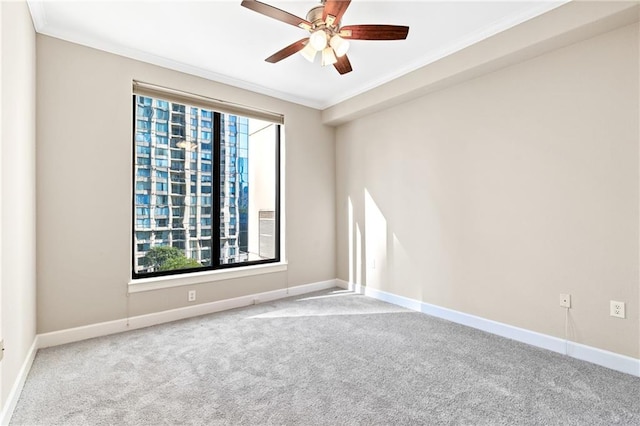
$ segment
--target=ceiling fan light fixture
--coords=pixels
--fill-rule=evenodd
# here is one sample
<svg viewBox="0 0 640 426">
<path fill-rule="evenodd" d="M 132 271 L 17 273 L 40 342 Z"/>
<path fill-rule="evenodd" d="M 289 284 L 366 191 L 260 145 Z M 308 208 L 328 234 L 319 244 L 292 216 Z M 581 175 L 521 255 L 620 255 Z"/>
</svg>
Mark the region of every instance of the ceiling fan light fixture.
<svg viewBox="0 0 640 426">
<path fill-rule="evenodd" d="M 304 48 L 300 51 L 301 55 L 310 62 L 314 62 L 317 52 L 317 50 L 312 46 L 310 42 L 307 42 L 307 43 Z"/>
<path fill-rule="evenodd" d="M 322 52 L 322 66 L 332 65 L 336 63 L 337 59 L 335 54 L 333 48 L 329 47 L 326 47 Z"/>
<path fill-rule="evenodd" d="M 350 45 L 348 41 L 336 34 L 332 37 L 330 41 L 330 46 L 334 49 L 336 57 L 341 57 L 346 54 L 348 50 Z"/>
<path fill-rule="evenodd" d="M 324 30 L 319 30 L 313 33 L 312 33 L 309 39 L 309 43 L 316 49 L 314 50 L 320 51 L 324 49 L 327 45 L 327 35 Z"/>
</svg>

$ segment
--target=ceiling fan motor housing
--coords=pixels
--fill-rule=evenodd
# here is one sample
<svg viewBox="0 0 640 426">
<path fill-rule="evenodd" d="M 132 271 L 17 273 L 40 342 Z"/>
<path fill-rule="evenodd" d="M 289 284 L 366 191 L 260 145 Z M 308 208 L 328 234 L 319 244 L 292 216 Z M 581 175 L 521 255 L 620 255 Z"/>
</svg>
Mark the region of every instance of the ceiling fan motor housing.
<svg viewBox="0 0 640 426">
<path fill-rule="evenodd" d="M 331 22 L 328 18 L 326 23 L 323 19 L 324 5 L 322 4 L 313 8 L 308 12 L 306 17 L 307 21 L 313 24 L 313 27 L 311 31 L 322 29 L 329 31 L 332 35 L 339 27 L 339 22 Z"/>
</svg>

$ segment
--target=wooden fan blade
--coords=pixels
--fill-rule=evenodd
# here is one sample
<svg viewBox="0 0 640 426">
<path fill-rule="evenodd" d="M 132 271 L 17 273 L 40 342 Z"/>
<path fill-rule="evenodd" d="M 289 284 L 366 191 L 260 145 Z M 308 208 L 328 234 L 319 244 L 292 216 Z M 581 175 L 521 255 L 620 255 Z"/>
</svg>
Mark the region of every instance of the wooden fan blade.
<svg viewBox="0 0 640 426">
<path fill-rule="evenodd" d="M 329 25 L 334 25 L 334 23 L 338 23 L 349 6 L 351 0 L 327 0 L 325 3 L 323 13 L 323 20 Z M 331 17 L 329 22 L 327 22 L 327 17 Z"/>
<path fill-rule="evenodd" d="M 275 53 L 266 59 L 265 58 L 265 62 L 276 63 L 286 58 L 303 49 L 309 39 L 308 37 L 295 42 L 288 46 Z"/>
<path fill-rule="evenodd" d="M 337 62 L 334 65 L 334 66 L 338 72 L 342 75 L 348 73 L 352 71 L 352 68 L 349 60 L 347 56 L 348 55 L 342 55 L 344 56 L 338 58 Z"/>
<path fill-rule="evenodd" d="M 241 5 L 249 9 L 282 22 L 308 30 L 312 27 L 312 24 L 304 19 L 282 10 L 256 0 L 243 0 Z"/>
<path fill-rule="evenodd" d="M 406 26 L 386 25 L 377 25 L 355 25 L 345 26 L 340 29 L 340 36 L 346 39 L 363 40 L 401 40 L 406 39 L 410 28 Z"/>
</svg>

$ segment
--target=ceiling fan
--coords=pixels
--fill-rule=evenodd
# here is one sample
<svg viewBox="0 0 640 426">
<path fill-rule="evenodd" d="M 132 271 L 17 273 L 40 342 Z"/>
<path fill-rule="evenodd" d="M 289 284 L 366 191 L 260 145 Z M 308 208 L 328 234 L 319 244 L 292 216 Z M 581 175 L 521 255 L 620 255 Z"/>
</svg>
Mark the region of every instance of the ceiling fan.
<svg viewBox="0 0 640 426">
<path fill-rule="evenodd" d="M 321 4 L 312 8 L 307 14 L 306 19 L 300 18 L 290 13 L 256 0 L 243 0 L 241 5 L 247 8 L 272 18 L 301 28 L 309 32 L 310 36 L 297 41 L 275 53 L 266 59 L 267 62 L 276 63 L 300 51 L 303 56 L 311 62 L 315 60 L 317 52 L 321 52 L 321 66 L 333 65 L 341 75 L 353 71 L 346 53 L 349 47 L 349 40 L 405 40 L 410 28 L 406 26 L 370 24 L 341 26 L 341 19 L 348 7 L 351 0 L 321 0 Z"/>
</svg>

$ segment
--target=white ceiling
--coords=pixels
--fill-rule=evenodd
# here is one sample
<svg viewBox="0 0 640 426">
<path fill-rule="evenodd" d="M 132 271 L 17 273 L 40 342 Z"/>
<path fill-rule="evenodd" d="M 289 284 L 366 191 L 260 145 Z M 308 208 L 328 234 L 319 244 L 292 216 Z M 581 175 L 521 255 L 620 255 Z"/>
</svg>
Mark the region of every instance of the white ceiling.
<svg viewBox="0 0 640 426">
<path fill-rule="evenodd" d="M 306 35 L 305 31 L 241 7 L 241 1 L 40 1 L 28 0 L 36 29 L 40 33 L 237 86 L 316 108 L 323 109 L 377 86 L 561 5 L 568 0 L 548 1 L 387 1 L 353 0 L 342 20 L 342 25 L 365 24 L 390 24 L 411 26 L 408 37 L 405 41 L 352 41 L 348 55 L 354 70 L 341 77 L 332 66 L 321 67 L 317 58 L 313 64 L 296 54 L 276 64 L 265 63 L 265 58 Z M 311 1 L 262 1 L 304 18 L 308 10 L 320 2 Z"/>
</svg>

